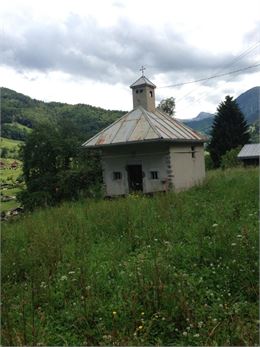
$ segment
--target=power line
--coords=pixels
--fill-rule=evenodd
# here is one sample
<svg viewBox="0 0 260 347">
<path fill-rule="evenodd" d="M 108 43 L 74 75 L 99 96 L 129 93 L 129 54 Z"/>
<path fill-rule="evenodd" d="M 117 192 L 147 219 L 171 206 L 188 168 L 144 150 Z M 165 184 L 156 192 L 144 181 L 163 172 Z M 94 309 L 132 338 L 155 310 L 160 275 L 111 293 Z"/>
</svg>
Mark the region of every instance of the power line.
<svg viewBox="0 0 260 347">
<path fill-rule="evenodd" d="M 240 53 L 240 54 L 228 63 L 223 66 L 222 68 L 215 72 L 215 74 L 224 73 L 224 71 L 226 68 L 231 66 L 237 63 L 240 59 L 249 54 L 254 50 L 260 45 L 260 41 L 258 41 L 251 46 L 249 47 L 245 50 L 241 52 Z M 182 100 L 192 93 L 198 89 L 198 87 L 196 87 L 190 91 L 182 96 L 176 99 L 176 101 L 180 102 Z M 230 80 L 230 79 L 231 78 L 227 79 Z"/>
<path fill-rule="evenodd" d="M 201 82 L 204 81 L 212 79 L 229 75 L 237 73 L 243 71 L 260 66 L 260 63 L 253 65 L 233 71 L 227 72 L 228 73 L 217 74 L 209 77 L 196 80 L 182 83 L 172 85 L 157 87 L 160 88 L 165 88 L 178 87 L 184 85 Z"/>
</svg>

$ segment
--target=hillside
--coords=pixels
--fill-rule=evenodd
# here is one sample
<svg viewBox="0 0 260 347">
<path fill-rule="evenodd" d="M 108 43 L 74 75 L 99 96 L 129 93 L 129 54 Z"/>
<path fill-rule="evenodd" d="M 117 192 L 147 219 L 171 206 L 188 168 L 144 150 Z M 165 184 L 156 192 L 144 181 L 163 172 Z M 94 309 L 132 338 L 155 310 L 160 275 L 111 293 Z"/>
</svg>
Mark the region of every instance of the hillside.
<svg viewBox="0 0 260 347">
<path fill-rule="evenodd" d="M 56 208 L 40 210 L 11 223 L 7 222 L 2 229 L 2 345 L 111 345 L 250 346 L 259 344 L 258 327 L 258 216 L 258 169 L 237 169 L 224 171 L 212 171 L 203 185 L 178 194 L 158 194 L 152 198 L 134 195 L 113 201 L 103 201 L 87 200 L 75 203 L 68 203 Z"/>
<path fill-rule="evenodd" d="M 22 94 L 6 88 L 1 88 L 1 108 L 2 116 L 1 120 L 2 130 L 2 136 L 8 138 L 19 140 L 24 140 L 26 136 L 38 123 L 47 122 L 55 122 L 59 119 L 68 119 L 72 120 L 79 130 L 84 140 L 89 138 L 127 112 L 125 111 L 108 110 L 83 104 L 72 105 L 64 103 L 54 102 L 45 102 L 36 100 Z M 258 128 L 260 113 L 260 87 L 255 87 L 242 94 L 236 99 L 249 124 L 253 125 L 253 129 Z M 211 113 L 202 112 L 196 117 L 183 122 L 190 127 L 205 134 L 209 135 L 214 117 Z"/>
<path fill-rule="evenodd" d="M 59 119 L 71 119 L 80 131 L 85 140 L 111 123 L 126 112 L 123 111 L 107 110 L 100 108 L 82 104 L 72 105 L 64 103 L 52 102 L 45 102 L 36 100 L 15 91 L 1 87 L 1 110 L 2 116 L 1 120 L 2 130 L 1 136 L 18 140 L 24 140 L 28 132 L 38 124 L 44 122 L 50 122 L 55 123 Z"/>
</svg>

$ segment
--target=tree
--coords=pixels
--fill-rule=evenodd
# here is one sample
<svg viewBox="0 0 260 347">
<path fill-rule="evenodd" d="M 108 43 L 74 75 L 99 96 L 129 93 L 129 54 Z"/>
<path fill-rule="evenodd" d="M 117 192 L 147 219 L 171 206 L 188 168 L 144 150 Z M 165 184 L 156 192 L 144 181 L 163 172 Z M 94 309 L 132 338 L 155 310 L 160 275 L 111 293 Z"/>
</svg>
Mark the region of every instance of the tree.
<svg viewBox="0 0 260 347">
<path fill-rule="evenodd" d="M 71 121 L 63 120 L 56 124 L 46 124 L 38 125 L 28 136 L 22 149 L 23 169 L 23 174 L 26 185 L 26 190 L 19 194 L 18 198 L 26 209 L 31 210 L 36 207 L 41 206 L 54 205 L 64 200 L 74 200 L 80 197 L 83 192 L 87 192 L 91 186 L 99 184 L 101 180 L 101 168 L 98 154 L 88 151 L 80 146 L 83 142 L 78 129 Z"/>
<path fill-rule="evenodd" d="M 164 99 L 159 103 L 158 107 L 162 110 L 162 111 L 171 116 L 174 116 L 175 114 L 175 99 L 172 97 Z"/>
<path fill-rule="evenodd" d="M 215 168 L 219 167 L 221 163 L 221 157 L 228 151 L 239 146 L 243 146 L 245 144 L 249 142 L 249 137 L 248 126 L 243 114 L 239 108 L 235 100 L 230 96 L 226 96 L 225 101 L 220 103 L 217 109 L 217 113 L 214 119 L 211 134 L 211 140 L 208 147 L 209 152 L 214 164 Z"/>
</svg>

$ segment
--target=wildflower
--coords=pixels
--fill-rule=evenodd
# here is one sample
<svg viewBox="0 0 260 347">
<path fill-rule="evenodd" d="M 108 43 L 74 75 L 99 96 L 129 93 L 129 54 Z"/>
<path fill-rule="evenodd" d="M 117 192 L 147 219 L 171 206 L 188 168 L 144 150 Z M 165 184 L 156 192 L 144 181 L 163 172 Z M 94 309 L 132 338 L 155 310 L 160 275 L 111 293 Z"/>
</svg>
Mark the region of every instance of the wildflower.
<svg viewBox="0 0 260 347">
<path fill-rule="evenodd" d="M 238 238 L 242 238 L 242 235 L 238 234 L 237 237 Z"/>
<path fill-rule="evenodd" d="M 216 223 L 211 226 L 214 228 L 218 226 L 218 224 L 217 224 Z"/>
<path fill-rule="evenodd" d="M 236 246 L 236 243 L 232 243 L 231 246 Z"/>
<path fill-rule="evenodd" d="M 216 320 L 218 319 L 214 318 L 212 320 L 214 323 L 218 321 Z"/>
<path fill-rule="evenodd" d="M 201 335 L 197 334 L 194 334 L 193 337 L 199 337 Z"/>
<path fill-rule="evenodd" d="M 143 326 L 141 324 L 138 328 L 138 330 L 142 330 L 143 328 Z"/>
<path fill-rule="evenodd" d="M 144 312 L 141 312 L 141 315 L 144 316 Z"/>
<path fill-rule="evenodd" d="M 189 334 L 185 331 L 181 334 L 183 334 L 183 336 L 187 336 Z"/>
<path fill-rule="evenodd" d="M 111 313 L 115 316 L 117 313 L 118 312 L 114 311 Z"/>
<path fill-rule="evenodd" d="M 63 281 L 67 280 L 67 276 L 66 275 L 62 275 L 64 276 L 61 276 L 60 280 Z"/>
<path fill-rule="evenodd" d="M 75 274 L 75 271 L 69 271 L 68 274 L 69 274 L 72 275 L 70 274 Z"/>
</svg>

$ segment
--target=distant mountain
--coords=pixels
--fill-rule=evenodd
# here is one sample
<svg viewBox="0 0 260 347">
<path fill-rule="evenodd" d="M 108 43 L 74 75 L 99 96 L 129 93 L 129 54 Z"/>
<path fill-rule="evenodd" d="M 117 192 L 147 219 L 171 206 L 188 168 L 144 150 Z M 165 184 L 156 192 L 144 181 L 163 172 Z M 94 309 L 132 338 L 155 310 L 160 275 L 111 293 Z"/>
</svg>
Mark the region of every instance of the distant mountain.
<svg viewBox="0 0 260 347">
<path fill-rule="evenodd" d="M 211 134 L 210 133 L 214 118 L 214 114 L 213 116 L 205 118 L 197 121 L 195 117 L 193 120 L 187 121 L 186 120 L 182 122 L 184 123 L 193 129 L 207 135 Z"/>
<path fill-rule="evenodd" d="M 201 112 L 192 120 L 195 121 L 200 121 L 205 119 L 214 117 L 214 114 L 206 112 Z"/>
<path fill-rule="evenodd" d="M 260 87 L 259 86 L 252 88 L 243 93 L 235 99 L 244 115 L 249 125 L 254 125 L 259 122 L 260 114 Z M 181 120 L 186 124 L 195 130 L 196 130 L 209 136 L 213 122 L 214 118 L 214 114 L 209 113 L 205 112 L 200 112 L 199 115 L 194 118 L 186 120 Z"/>
<path fill-rule="evenodd" d="M 175 118 L 178 120 L 185 123 L 190 122 L 198 121 L 213 117 L 214 117 L 214 114 L 206 112 L 200 112 L 196 117 L 188 119 L 183 119 Z"/>
<path fill-rule="evenodd" d="M 250 124 L 255 122 L 255 121 L 259 120 L 260 114 L 260 86 L 259 86 L 252 88 L 241 94 L 236 100 L 241 110 L 245 116 L 246 119 Z"/>
</svg>

